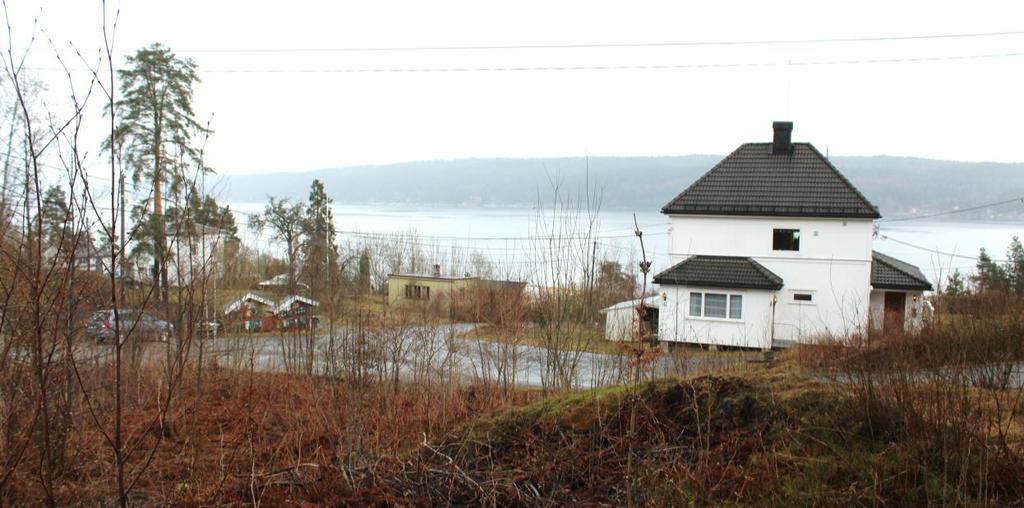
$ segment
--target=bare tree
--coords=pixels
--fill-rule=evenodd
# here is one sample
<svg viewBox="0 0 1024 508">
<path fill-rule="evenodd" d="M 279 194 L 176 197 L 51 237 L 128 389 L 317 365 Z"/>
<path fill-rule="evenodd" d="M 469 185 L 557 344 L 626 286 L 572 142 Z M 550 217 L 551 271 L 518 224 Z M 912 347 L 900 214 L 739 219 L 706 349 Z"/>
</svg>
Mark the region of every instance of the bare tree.
<svg viewBox="0 0 1024 508">
<path fill-rule="evenodd" d="M 533 227 L 533 261 L 538 271 L 534 275 L 536 320 L 545 350 L 543 361 L 543 384 L 546 389 L 567 389 L 576 385 L 578 368 L 584 351 L 584 331 L 594 326 L 593 295 L 594 287 L 592 283 L 597 254 L 597 237 L 600 229 L 599 216 L 601 201 L 599 190 L 588 185 L 572 195 L 565 191 L 555 177 L 551 182 L 551 202 L 549 208 L 542 206 L 540 199 Z"/>
<path fill-rule="evenodd" d="M 250 216 L 249 224 L 250 228 L 257 231 L 265 228 L 269 228 L 274 239 L 285 245 L 288 268 L 288 293 L 295 293 L 297 267 L 299 256 L 299 250 L 302 245 L 305 204 L 300 202 L 292 204 L 288 199 L 277 199 L 271 196 L 263 214 Z"/>
</svg>

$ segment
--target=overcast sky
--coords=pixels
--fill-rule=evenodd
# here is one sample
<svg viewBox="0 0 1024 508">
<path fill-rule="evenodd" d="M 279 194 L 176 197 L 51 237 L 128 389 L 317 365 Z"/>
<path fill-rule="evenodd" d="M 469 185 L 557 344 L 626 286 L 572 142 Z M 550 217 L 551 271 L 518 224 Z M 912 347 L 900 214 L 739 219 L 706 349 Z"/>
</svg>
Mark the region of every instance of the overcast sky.
<svg viewBox="0 0 1024 508">
<path fill-rule="evenodd" d="M 458 2 L 140 1 L 121 1 L 115 44 L 118 65 L 128 53 L 157 40 L 196 62 L 202 83 L 195 88 L 196 114 L 216 131 L 207 145 L 207 162 L 221 174 L 306 170 L 358 164 L 449 158 L 727 153 L 743 142 L 770 140 L 772 120 L 794 120 L 794 139 L 811 142 L 834 155 L 901 155 L 973 161 L 1024 161 L 1024 34 L 846 42 L 768 43 L 762 41 L 920 36 L 1024 31 L 1022 2 L 762 2 Z M 16 51 L 25 50 L 29 36 L 36 35 L 26 66 L 49 83 L 48 102 L 55 111 L 66 93 L 49 39 L 73 68 L 81 69 L 69 47 L 93 51 L 102 44 L 99 2 L 17 0 L 7 2 Z M 94 97 L 88 128 L 97 141 L 102 137 L 101 97 Z M 752 42 L 756 44 L 643 45 L 649 43 Z M 613 47 L 500 48 L 505 46 L 602 45 Z M 555 67 L 619 67 L 615 70 L 538 70 Z M 393 51 L 357 51 L 353 48 L 407 48 Z M 489 49 L 409 49 L 471 46 Z M 89 75 L 75 71 L 79 83 Z"/>
</svg>

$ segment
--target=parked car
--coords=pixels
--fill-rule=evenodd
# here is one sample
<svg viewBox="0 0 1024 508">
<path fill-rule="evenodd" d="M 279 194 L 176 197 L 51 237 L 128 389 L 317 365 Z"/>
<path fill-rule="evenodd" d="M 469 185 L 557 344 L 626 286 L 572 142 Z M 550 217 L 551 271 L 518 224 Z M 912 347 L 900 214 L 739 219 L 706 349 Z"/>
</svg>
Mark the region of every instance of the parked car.
<svg viewBox="0 0 1024 508">
<path fill-rule="evenodd" d="M 129 336 L 138 340 L 167 341 L 174 332 L 174 326 L 170 323 L 155 317 L 148 313 L 127 309 L 119 312 L 121 331 L 122 336 Z M 103 342 L 114 338 L 115 330 L 115 318 L 113 309 L 96 311 L 85 328 L 86 337 L 97 342 Z"/>
</svg>

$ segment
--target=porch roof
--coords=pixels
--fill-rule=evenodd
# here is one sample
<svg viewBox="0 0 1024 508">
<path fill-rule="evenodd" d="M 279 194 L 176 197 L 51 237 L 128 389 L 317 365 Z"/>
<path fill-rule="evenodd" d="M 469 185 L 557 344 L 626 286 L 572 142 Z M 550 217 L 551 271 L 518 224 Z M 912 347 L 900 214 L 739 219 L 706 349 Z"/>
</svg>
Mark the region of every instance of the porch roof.
<svg viewBox="0 0 1024 508">
<path fill-rule="evenodd" d="M 923 291 L 930 291 L 934 288 L 918 267 L 873 250 L 872 254 L 871 277 L 871 285 L 875 289 L 910 290 Z"/>
<path fill-rule="evenodd" d="M 777 290 L 783 286 L 783 279 L 749 257 L 695 255 L 656 275 L 653 279 L 655 283 L 665 285 L 680 285 L 702 287 Z"/>
</svg>

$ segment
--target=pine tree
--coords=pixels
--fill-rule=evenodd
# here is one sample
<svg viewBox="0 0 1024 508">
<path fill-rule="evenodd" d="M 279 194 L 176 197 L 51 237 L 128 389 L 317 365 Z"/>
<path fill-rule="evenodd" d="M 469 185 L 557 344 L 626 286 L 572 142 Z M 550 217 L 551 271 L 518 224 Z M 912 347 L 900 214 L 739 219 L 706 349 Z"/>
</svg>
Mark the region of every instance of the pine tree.
<svg viewBox="0 0 1024 508">
<path fill-rule="evenodd" d="M 369 294 L 371 290 L 371 271 L 369 251 L 365 248 L 360 255 L 358 267 L 358 290 L 361 295 Z"/>
<path fill-rule="evenodd" d="M 192 136 L 208 134 L 208 130 L 195 121 L 192 103 L 193 85 L 199 81 L 195 71 L 195 64 L 190 58 L 180 59 L 166 47 L 156 43 L 127 58 L 126 68 L 118 71 L 122 99 L 116 102 L 118 124 L 114 133 L 114 147 L 108 139 L 102 148 L 121 158 L 129 169 L 136 186 L 144 180 L 152 187 L 152 214 L 142 218 L 152 223 L 142 230 L 151 235 L 150 245 L 154 261 L 154 282 L 161 288 L 160 295 L 165 304 L 168 300 L 166 227 L 164 223 L 164 209 L 165 191 L 178 192 L 184 183 L 182 177 L 186 166 L 193 166 L 202 171 L 210 171 L 202 165 L 198 151 L 192 144 Z"/>
<path fill-rule="evenodd" d="M 983 247 L 979 253 L 978 261 L 976 265 L 976 272 L 972 279 L 973 284 L 978 292 L 997 291 L 1004 291 L 1009 289 L 1008 279 L 1006 271 L 1003 267 L 998 264 L 989 256 Z"/>
<path fill-rule="evenodd" d="M 966 295 L 968 292 L 965 282 L 960 271 L 957 269 L 952 272 L 947 278 L 945 290 L 944 289 L 945 294 L 952 296 L 959 296 Z"/>
<path fill-rule="evenodd" d="M 323 184 L 318 180 L 314 180 L 311 187 L 303 228 L 304 237 L 303 246 L 303 278 L 309 286 L 312 298 L 320 298 L 322 290 L 330 284 L 338 270 L 338 255 L 335 243 L 335 232 L 331 207 L 333 200 L 326 194 Z"/>
<path fill-rule="evenodd" d="M 1012 291 L 1019 295 L 1024 295 L 1024 247 L 1021 242 L 1019 237 L 1014 236 L 1008 249 L 1007 256 L 1006 270 L 1008 283 Z"/>
<path fill-rule="evenodd" d="M 45 236 L 44 241 L 46 246 L 57 254 L 66 255 L 73 241 L 71 237 L 71 213 L 65 192 L 57 186 L 52 186 L 47 189 L 42 199 L 42 207 L 40 211 Z"/>
</svg>

